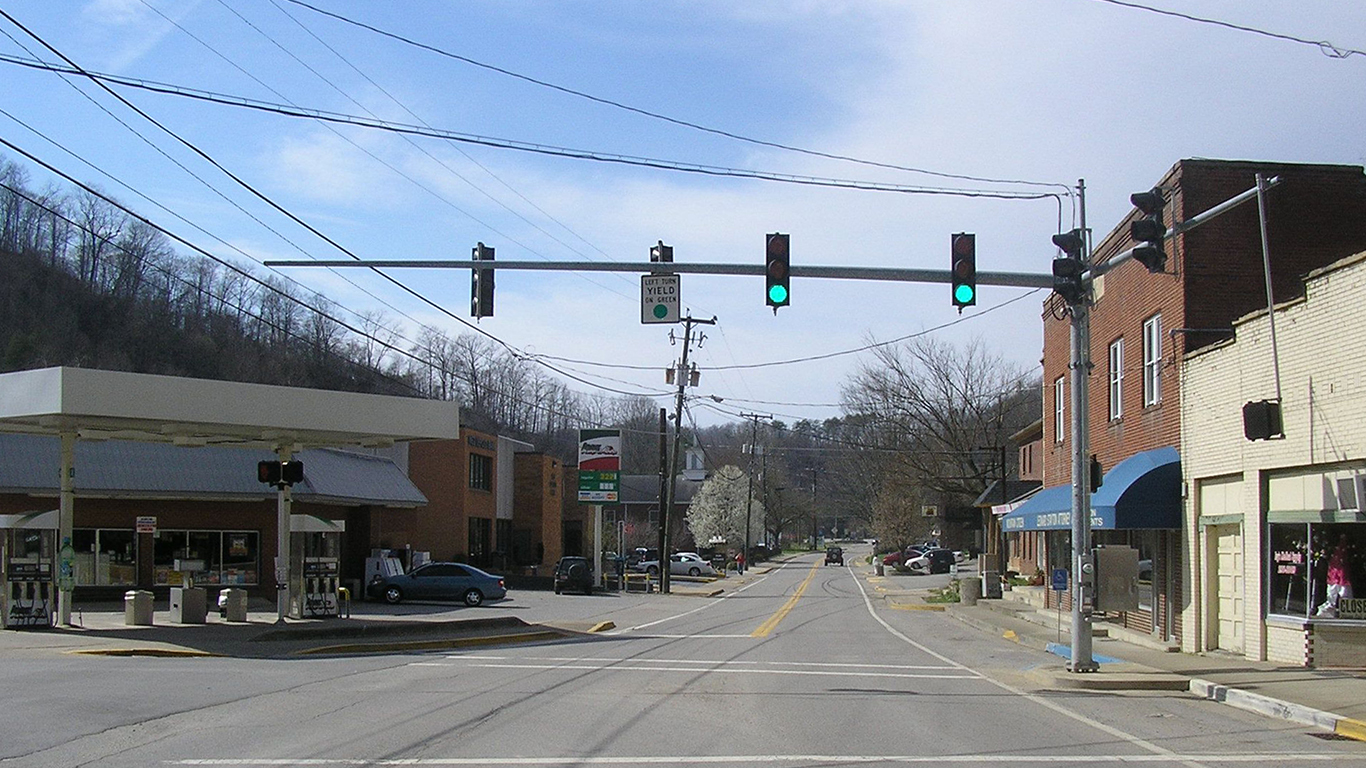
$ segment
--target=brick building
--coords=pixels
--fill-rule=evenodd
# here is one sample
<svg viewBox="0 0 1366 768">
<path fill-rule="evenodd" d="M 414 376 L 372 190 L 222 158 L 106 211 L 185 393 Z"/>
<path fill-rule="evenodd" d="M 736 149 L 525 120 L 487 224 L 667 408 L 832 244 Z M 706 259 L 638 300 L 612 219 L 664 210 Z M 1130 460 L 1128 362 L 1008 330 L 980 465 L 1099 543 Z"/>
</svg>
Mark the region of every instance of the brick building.
<svg viewBox="0 0 1366 768">
<path fill-rule="evenodd" d="M 1140 552 L 1140 609 L 1112 617 L 1125 627 L 1168 640 L 1182 636 L 1186 594 L 1178 448 L 1181 437 L 1182 391 L 1179 363 L 1188 354 L 1232 336 L 1234 321 L 1266 303 L 1256 202 L 1249 202 L 1165 243 L 1167 261 L 1163 273 L 1151 274 L 1137 261 L 1126 262 L 1095 281 L 1089 349 L 1092 371 L 1088 417 L 1090 448 L 1110 471 L 1093 501 L 1092 515 L 1095 543 L 1135 546 Z M 1254 186 L 1257 172 L 1282 181 L 1268 193 L 1267 207 L 1272 279 L 1278 300 L 1303 296 L 1302 275 L 1366 248 L 1366 180 L 1362 167 L 1182 159 L 1156 185 L 1165 195 L 1164 224 L 1182 222 Z M 1007 531 L 1045 530 L 1049 567 L 1069 567 L 1071 461 L 1069 395 L 1070 323 L 1056 294 L 1044 303 L 1044 490 L 1006 519 Z M 1141 214 L 1135 210 L 1093 248 L 1094 261 L 1105 262 L 1133 246 L 1128 225 Z"/>
</svg>

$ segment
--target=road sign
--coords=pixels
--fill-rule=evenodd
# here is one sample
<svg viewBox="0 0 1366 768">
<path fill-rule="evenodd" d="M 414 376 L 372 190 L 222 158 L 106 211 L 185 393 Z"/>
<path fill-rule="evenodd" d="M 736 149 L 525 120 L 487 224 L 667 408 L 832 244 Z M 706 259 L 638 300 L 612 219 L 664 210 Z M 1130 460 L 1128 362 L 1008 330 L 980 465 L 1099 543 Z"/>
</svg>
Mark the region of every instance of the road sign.
<svg viewBox="0 0 1366 768">
<path fill-rule="evenodd" d="M 1068 588 L 1068 571 L 1064 568 L 1057 568 L 1052 570 L 1051 579 L 1051 586 L 1054 591 L 1066 591 Z"/>
<path fill-rule="evenodd" d="M 613 503 L 618 501 L 620 488 L 621 444 L 621 430 L 579 430 L 578 472 L 579 478 L 578 501 L 593 503 Z"/>
<path fill-rule="evenodd" d="M 680 323 L 680 279 L 678 274 L 654 274 L 641 276 L 641 322 L 645 324 Z"/>
</svg>

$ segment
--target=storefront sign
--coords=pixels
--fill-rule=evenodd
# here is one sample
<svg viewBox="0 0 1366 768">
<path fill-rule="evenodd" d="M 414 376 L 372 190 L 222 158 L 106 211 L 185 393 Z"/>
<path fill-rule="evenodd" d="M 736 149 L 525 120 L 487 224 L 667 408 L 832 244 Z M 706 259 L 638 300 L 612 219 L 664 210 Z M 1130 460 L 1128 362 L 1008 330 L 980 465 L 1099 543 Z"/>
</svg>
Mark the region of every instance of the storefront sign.
<svg viewBox="0 0 1366 768">
<path fill-rule="evenodd" d="M 139 534 L 157 534 L 157 522 L 158 520 L 156 516 L 138 516 L 136 519 L 136 532 Z"/>
<path fill-rule="evenodd" d="M 1340 598 L 1337 605 L 1338 617 L 1346 619 L 1366 619 L 1366 598 Z"/>
</svg>

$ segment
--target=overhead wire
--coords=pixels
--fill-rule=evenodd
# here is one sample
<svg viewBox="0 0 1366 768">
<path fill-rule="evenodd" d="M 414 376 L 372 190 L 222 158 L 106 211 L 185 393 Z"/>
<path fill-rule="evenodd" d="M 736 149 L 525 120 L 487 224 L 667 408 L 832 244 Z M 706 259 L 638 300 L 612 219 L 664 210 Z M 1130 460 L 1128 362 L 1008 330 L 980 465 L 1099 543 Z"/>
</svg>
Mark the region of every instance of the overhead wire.
<svg viewBox="0 0 1366 768">
<path fill-rule="evenodd" d="M 0 55 L 0 60 L 33 68 L 77 74 L 100 84 L 112 83 L 136 89 L 296 118 L 347 124 L 379 130 L 542 155 L 708 176 L 754 180 L 823 188 L 916 195 L 945 196 L 1023 201 L 1052 200 L 1061 208 L 1063 195 L 1053 192 L 1017 192 L 980 189 L 885 183 L 867 180 L 771 172 L 543 144 L 401 123 L 345 113 L 302 107 L 147 80 L 85 70 L 68 61 L 69 69 L 53 63 Z"/>
<path fill-rule="evenodd" d="M 535 78 L 442 49 L 318 7 L 302 0 L 284 0 L 316 13 L 394 40 L 416 48 L 555 91 L 657 120 L 746 143 L 796 153 L 868 166 L 914 173 L 942 178 L 985 183 L 1060 188 L 1069 196 L 1072 192 L 1070 185 L 1058 183 L 995 178 L 940 172 L 927 169 L 869 160 L 839 154 L 808 149 L 767 140 L 759 139 L 658 113 Z"/>
<path fill-rule="evenodd" d="M 329 131 L 445 205 L 508 241 L 545 260 L 550 259 L 532 247 L 471 213 L 443 195 L 346 136 L 330 123 L 322 123 Z M 400 135 L 402 140 L 471 188 L 525 223 L 574 253 L 587 258 L 585 254 L 564 242 L 472 181 L 408 136 Z M 217 0 L 233 15 L 343 97 L 372 117 L 378 117 L 375 113 L 223 0 Z M 261 80 L 151 5 L 145 0 L 141 1 L 193 39 L 253 80 L 292 106 L 299 106 L 279 91 Z M 630 297 L 593 279 L 589 275 L 577 274 L 580 278 L 610 292 L 626 298 Z M 337 52 L 329 47 L 329 51 L 340 58 L 373 85 L 379 86 Z M 473 158 L 457 145 L 456 150 L 473 163 Z M 411 115 L 420 121 L 420 117 L 404 108 Z M 481 169 L 493 176 L 489 170 L 480 165 Z M 385 91 L 386 96 L 393 97 Z"/>
<path fill-rule="evenodd" d="M 89 79 L 133 111 L 212 165 L 254 196 L 314 235 L 356 261 L 363 261 L 360 257 L 335 240 L 287 209 L 228 169 L 203 150 L 173 131 L 119 94 L 102 81 L 93 76 L 48 42 L 22 24 L 1 7 L 0 15 L 61 59 L 78 74 Z M 518 350 L 500 338 L 455 315 L 445 308 L 378 268 L 370 267 L 371 271 L 441 313 L 500 345 L 517 359 L 528 359 Z M 541 366 L 574 380 L 605 391 L 630 396 L 642 396 L 641 394 L 601 386 L 564 372 L 543 361 L 531 360 Z"/>
<path fill-rule="evenodd" d="M 1097 0 L 1101 2 L 1128 8 L 1249 33 L 1283 41 L 1312 46 L 1319 49 L 1322 54 L 1330 58 L 1345 59 L 1355 55 L 1366 56 L 1366 51 L 1356 49 L 1339 47 L 1328 41 L 1308 39 L 1217 19 L 1196 16 L 1188 13 L 1159 8 L 1127 0 Z"/>
</svg>

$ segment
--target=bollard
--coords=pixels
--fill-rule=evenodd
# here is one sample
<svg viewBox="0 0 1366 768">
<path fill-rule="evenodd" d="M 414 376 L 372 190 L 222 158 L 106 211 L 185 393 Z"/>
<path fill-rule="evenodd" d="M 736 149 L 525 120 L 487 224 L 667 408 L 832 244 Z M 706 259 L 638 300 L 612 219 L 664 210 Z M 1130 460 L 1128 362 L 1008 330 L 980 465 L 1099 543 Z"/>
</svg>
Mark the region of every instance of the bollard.
<svg viewBox="0 0 1366 768">
<path fill-rule="evenodd" d="M 960 603 L 964 605 L 976 605 L 980 596 L 981 582 L 980 578 L 972 577 L 960 579 L 959 584 Z"/>
</svg>

